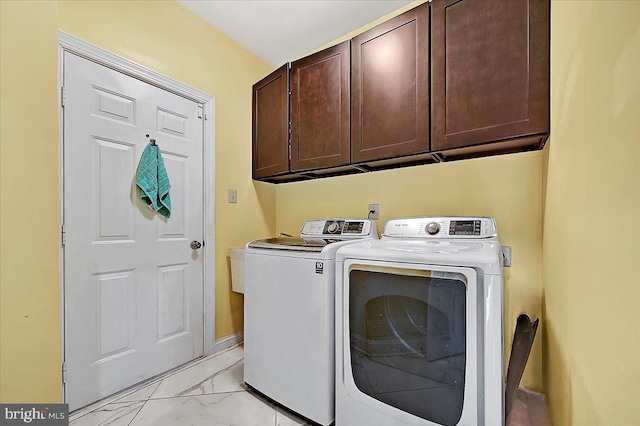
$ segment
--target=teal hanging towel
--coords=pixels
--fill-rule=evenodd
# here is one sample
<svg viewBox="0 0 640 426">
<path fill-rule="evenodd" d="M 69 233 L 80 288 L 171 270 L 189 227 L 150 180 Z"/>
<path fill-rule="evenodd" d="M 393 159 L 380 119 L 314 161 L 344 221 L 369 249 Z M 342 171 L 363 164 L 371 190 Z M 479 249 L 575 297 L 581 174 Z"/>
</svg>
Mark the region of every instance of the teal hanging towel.
<svg viewBox="0 0 640 426">
<path fill-rule="evenodd" d="M 171 186 L 162 157 L 159 147 L 153 143 L 149 143 L 144 150 L 138 168 L 136 175 L 136 184 L 141 190 L 141 199 L 146 202 L 148 206 L 167 218 L 171 216 L 171 202 L 169 193 Z"/>
</svg>

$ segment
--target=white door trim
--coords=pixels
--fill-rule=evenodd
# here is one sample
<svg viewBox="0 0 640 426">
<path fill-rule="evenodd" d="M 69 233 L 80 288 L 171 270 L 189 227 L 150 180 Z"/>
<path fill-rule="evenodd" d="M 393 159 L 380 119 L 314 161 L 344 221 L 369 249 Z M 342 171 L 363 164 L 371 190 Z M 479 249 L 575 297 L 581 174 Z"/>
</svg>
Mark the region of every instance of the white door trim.
<svg viewBox="0 0 640 426">
<path fill-rule="evenodd" d="M 58 45 L 59 137 L 59 168 L 60 216 L 60 230 L 64 224 L 64 158 L 63 153 L 64 117 L 61 99 L 64 74 L 64 53 L 69 52 L 191 100 L 203 105 L 203 173 L 204 253 L 204 287 L 203 292 L 204 334 L 203 351 L 206 356 L 214 353 L 215 343 L 215 177 L 215 97 L 176 81 L 161 74 L 62 32 L 58 32 Z M 63 363 L 65 345 L 64 322 L 64 251 L 61 243 L 60 250 L 61 290 L 61 346 Z M 63 394 L 64 398 L 64 383 L 62 383 Z"/>
</svg>

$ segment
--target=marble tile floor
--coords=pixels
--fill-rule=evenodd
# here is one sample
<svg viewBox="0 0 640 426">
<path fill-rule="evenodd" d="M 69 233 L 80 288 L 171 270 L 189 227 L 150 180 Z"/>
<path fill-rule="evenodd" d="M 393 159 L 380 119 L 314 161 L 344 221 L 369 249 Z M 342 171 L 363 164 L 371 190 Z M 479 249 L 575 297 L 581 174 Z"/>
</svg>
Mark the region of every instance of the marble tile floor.
<svg viewBox="0 0 640 426">
<path fill-rule="evenodd" d="M 265 399 L 245 386 L 243 380 L 243 347 L 239 346 L 226 351 L 198 360 L 149 382 L 123 392 L 72 413 L 70 419 L 70 426 L 186 426 L 191 425 L 224 426 L 288 426 L 311 425 L 304 420 Z"/>
</svg>

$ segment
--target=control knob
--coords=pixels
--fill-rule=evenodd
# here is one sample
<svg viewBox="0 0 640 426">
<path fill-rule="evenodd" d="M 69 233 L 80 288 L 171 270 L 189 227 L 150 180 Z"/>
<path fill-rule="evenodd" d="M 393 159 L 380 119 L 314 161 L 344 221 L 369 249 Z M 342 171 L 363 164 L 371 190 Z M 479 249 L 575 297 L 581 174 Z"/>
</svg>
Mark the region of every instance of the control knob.
<svg viewBox="0 0 640 426">
<path fill-rule="evenodd" d="M 327 229 L 329 233 L 336 233 L 338 232 L 340 227 L 338 223 L 334 222 L 329 225 Z"/>
<path fill-rule="evenodd" d="M 426 232 L 431 235 L 434 235 L 438 233 L 440 229 L 440 225 L 439 224 L 435 222 L 430 222 L 432 223 L 427 224 L 425 228 Z"/>
</svg>

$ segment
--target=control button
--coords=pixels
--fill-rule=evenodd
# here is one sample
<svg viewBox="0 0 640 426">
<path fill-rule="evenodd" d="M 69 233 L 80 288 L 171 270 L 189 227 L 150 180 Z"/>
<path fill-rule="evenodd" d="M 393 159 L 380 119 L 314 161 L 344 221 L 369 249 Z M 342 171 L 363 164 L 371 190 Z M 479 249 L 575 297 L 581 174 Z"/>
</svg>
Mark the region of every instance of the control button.
<svg viewBox="0 0 640 426">
<path fill-rule="evenodd" d="M 430 234 L 430 235 L 434 235 L 438 233 L 440 229 L 440 225 L 434 222 L 430 222 L 432 223 L 427 224 L 425 228 L 426 232 Z"/>
<path fill-rule="evenodd" d="M 327 229 L 329 233 L 335 233 L 339 231 L 339 224 L 334 222 L 329 225 Z"/>
</svg>

